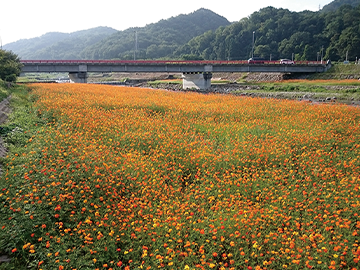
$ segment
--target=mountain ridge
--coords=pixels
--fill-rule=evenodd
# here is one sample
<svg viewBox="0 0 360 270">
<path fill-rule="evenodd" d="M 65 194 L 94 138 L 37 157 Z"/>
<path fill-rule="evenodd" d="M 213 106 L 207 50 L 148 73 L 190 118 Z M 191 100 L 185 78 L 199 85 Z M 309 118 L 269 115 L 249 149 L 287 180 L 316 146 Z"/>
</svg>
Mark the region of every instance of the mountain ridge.
<svg viewBox="0 0 360 270">
<path fill-rule="evenodd" d="M 358 6 L 360 4 L 360 0 L 333 0 L 333 1 L 323 7 L 320 11 L 321 12 L 325 12 L 334 11 L 343 5 L 350 5 L 354 7 Z"/>
<path fill-rule="evenodd" d="M 78 46 L 72 54 L 78 53 L 81 48 L 89 45 L 89 41 L 91 43 L 96 42 L 118 31 L 109 27 L 100 26 L 94 28 L 67 33 L 57 32 L 49 32 L 44 34 L 39 37 L 32 38 L 28 39 L 22 39 L 15 42 L 9 43 L 2 47 L 6 50 L 10 50 L 19 55 L 20 59 L 45 59 L 50 54 L 59 55 L 58 51 L 52 49 L 60 44 L 67 46 L 73 43 L 77 40 Z M 76 56 L 75 59 L 79 59 Z M 74 49 L 74 46 L 71 47 Z"/>
<path fill-rule="evenodd" d="M 161 20 L 156 23 L 152 23 L 142 27 L 135 27 L 120 31 L 86 49 L 81 56 L 86 59 L 133 59 L 135 47 L 135 39 L 137 39 L 138 58 L 157 58 L 166 57 L 169 53 L 177 48 L 177 46 L 182 45 L 191 39 L 207 31 L 214 31 L 222 26 L 226 26 L 231 24 L 227 19 L 207 9 L 202 8 L 188 14 L 182 14 L 165 20 Z M 94 52 L 102 52 L 98 56 Z"/>
<path fill-rule="evenodd" d="M 137 32 L 139 37 L 138 41 L 139 53 L 143 52 L 148 49 L 148 53 L 163 51 L 163 57 L 176 47 L 188 41 L 192 38 L 210 30 L 215 30 L 221 26 L 229 25 L 231 23 L 227 19 L 207 9 L 202 8 L 188 14 L 183 14 L 153 23 L 147 25 L 143 27 L 133 27 L 120 31 L 107 27 L 99 27 L 73 32 L 68 34 L 57 32 L 50 32 L 38 37 L 28 39 L 24 39 L 4 45 L 4 49 L 10 50 L 19 55 L 20 59 L 37 59 L 41 60 L 46 59 L 53 60 L 58 59 L 62 60 L 67 59 L 106 59 L 119 58 L 132 59 L 134 54 L 134 32 Z"/>
</svg>

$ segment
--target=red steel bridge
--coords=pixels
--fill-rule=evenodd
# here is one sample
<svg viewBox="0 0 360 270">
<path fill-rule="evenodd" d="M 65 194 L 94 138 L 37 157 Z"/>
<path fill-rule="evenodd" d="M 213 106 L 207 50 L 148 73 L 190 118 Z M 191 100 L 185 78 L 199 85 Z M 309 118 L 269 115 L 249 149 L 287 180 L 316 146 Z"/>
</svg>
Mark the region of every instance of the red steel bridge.
<svg viewBox="0 0 360 270">
<path fill-rule="evenodd" d="M 100 73 L 118 72 L 173 73 L 183 73 L 184 83 L 185 87 L 185 81 L 190 82 L 190 87 L 196 87 L 201 89 L 210 87 L 210 81 L 213 73 L 220 72 L 265 72 L 288 73 L 306 73 L 325 72 L 332 64 L 319 61 L 297 61 L 291 64 L 281 64 L 280 61 L 253 61 L 249 63 L 247 60 L 237 61 L 193 61 L 171 60 L 135 60 L 131 61 L 127 60 L 21 60 L 22 66 L 22 73 L 32 73 L 36 72 L 55 73 L 69 73 L 71 81 L 86 83 L 87 72 Z"/>
</svg>

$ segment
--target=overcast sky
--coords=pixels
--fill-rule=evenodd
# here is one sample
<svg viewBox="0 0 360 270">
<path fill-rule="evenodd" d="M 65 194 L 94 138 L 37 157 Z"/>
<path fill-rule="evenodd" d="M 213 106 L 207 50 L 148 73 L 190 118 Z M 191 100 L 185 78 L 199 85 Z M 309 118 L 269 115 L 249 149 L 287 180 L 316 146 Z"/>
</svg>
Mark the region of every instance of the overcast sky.
<svg viewBox="0 0 360 270">
<path fill-rule="evenodd" d="M 80 30 L 84 30 L 100 26 L 106 26 L 111 27 L 117 30 L 124 30 L 130 27 L 142 27 L 148 24 L 157 22 L 162 19 L 166 19 L 182 14 L 189 14 L 200 8 L 206 8 L 226 18 L 231 22 L 237 21 L 252 14 L 252 13 L 268 6 L 272 6 L 276 8 L 284 8 L 293 11 L 300 11 L 307 10 L 316 11 L 333 0 L 303 0 L 299 1 L 291 0 L 252 0 L 248 1 L 220 0 L 207 0 L 203 1 L 189 0 L 180 0 L 174 1 L 166 0 L 102 0 L 98 1 L 90 0 L 63 0 L 59 1 L 41 0 L 6 0 L 0 2 L 0 38 L 3 45 L 22 39 L 37 37 L 49 32 L 57 32 L 70 33 Z"/>
</svg>

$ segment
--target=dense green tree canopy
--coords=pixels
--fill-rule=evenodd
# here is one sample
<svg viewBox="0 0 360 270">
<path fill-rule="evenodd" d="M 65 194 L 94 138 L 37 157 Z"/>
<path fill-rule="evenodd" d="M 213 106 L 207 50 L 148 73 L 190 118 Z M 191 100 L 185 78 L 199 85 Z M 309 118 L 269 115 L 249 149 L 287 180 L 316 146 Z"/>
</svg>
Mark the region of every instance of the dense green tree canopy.
<svg viewBox="0 0 360 270">
<path fill-rule="evenodd" d="M 20 75 L 21 69 L 21 64 L 19 59 L 17 55 L 10 51 L 8 51 L 0 49 L 0 79 L 4 81 L 11 82 L 16 82 L 17 77 Z"/>
<path fill-rule="evenodd" d="M 322 12 L 336 11 L 338 8 L 345 4 L 350 5 L 354 7 L 358 6 L 360 4 L 360 0 L 333 0 L 333 1 L 323 7 L 321 11 Z"/>
<path fill-rule="evenodd" d="M 209 31 L 214 31 L 221 26 L 231 25 L 229 21 L 223 17 L 218 15 L 211 11 L 206 9 L 200 9 L 192 13 L 185 15 L 181 15 L 164 20 L 160 20 L 159 22 L 147 25 L 141 28 L 132 28 L 122 31 L 117 32 L 108 38 L 87 48 L 81 53 L 81 57 L 85 59 L 95 56 L 92 52 L 96 51 L 100 53 L 94 59 L 126 59 L 130 60 L 134 58 L 135 45 L 136 43 L 136 59 L 149 59 L 172 58 L 174 51 L 188 41 L 197 36 Z M 206 47 L 208 44 L 204 41 Z"/>
<path fill-rule="evenodd" d="M 172 57 L 182 57 L 186 55 L 195 55 L 207 60 L 241 60 L 251 58 L 254 32 L 254 55 L 268 59 L 293 58 L 297 60 L 317 60 L 321 57 L 335 61 L 344 60 L 347 54 L 349 59 L 355 59 L 360 56 L 360 6 L 343 5 L 334 11 L 324 12 L 312 12 L 308 11 L 298 12 L 292 12 L 286 9 L 278 9 L 271 7 L 264 8 L 248 17 L 228 26 L 220 28 L 215 31 L 210 31 L 194 38 L 184 45 L 177 49 Z"/>
</svg>

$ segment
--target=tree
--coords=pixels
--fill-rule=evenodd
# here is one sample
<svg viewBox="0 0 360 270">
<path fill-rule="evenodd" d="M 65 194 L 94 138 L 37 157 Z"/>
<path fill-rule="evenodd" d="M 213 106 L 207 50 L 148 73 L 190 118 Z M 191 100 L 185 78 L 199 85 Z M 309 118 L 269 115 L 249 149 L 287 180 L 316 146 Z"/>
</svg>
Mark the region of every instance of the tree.
<svg viewBox="0 0 360 270">
<path fill-rule="evenodd" d="M 311 46 L 307 44 L 304 49 L 303 53 L 301 57 L 301 60 L 314 60 L 316 56 L 313 52 L 313 48 L 311 48 Z"/>
<path fill-rule="evenodd" d="M 254 53 L 254 55 L 259 56 L 266 59 L 269 59 L 271 52 L 270 46 L 268 45 L 259 45 L 255 48 Z"/>
<path fill-rule="evenodd" d="M 10 51 L 8 51 L 0 49 L 0 77 L 3 81 L 12 82 L 16 82 L 17 77 L 20 75 L 21 71 L 22 63 L 21 65 L 20 60 L 17 55 Z"/>
<path fill-rule="evenodd" d="M 359 55 L 360 39 L 360 35 L 355 27 L 349 27 L 342 31 L 342 32 L 340 36 L 336 45 L 337 50 L 339 55 L 342 56 L 341 60 L 345 60 L 346 56 L 346 52 L 348 52 L 348 58 L 350 59 L 354 59 Z"/>
</svg>

